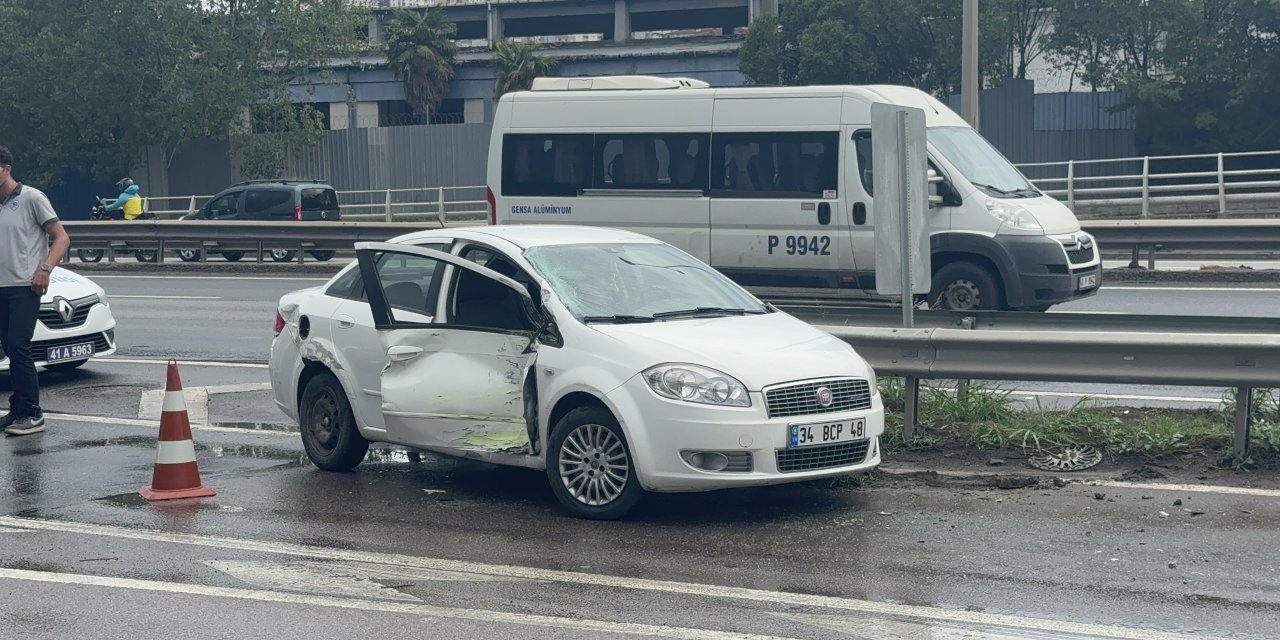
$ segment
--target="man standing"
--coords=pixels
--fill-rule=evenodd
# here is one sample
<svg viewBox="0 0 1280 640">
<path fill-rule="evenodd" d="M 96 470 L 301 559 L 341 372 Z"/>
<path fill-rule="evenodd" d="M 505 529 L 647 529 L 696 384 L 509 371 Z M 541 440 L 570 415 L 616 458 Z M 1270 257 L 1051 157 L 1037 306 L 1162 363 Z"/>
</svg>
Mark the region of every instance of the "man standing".
<svg viewBox="0 0 1280 640">
<path fill-rule="evenodd" d="M 13 177 L 13 157 L 9 150 L 0 145 L 0 342 L 9 361 L 12 392 L 8 414 L 0 419 L 0 427 L 10 436 L 33 434 L 45 430 L 45 420 L 39 405 L 39 386 L 31 345 L 42 296 L 48 291 L 51 272 L 68 252 L 70 240 L 45 194 L 34 188 L 20 184 Z"/>
</svg>

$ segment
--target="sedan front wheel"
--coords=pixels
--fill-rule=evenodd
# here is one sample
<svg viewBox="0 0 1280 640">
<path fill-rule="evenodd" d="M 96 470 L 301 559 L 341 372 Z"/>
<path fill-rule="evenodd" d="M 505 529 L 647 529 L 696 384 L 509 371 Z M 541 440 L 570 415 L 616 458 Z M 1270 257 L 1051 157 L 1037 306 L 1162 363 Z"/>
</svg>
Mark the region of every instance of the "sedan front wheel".
<svg viewBox="0 0 1280 640">
<path fill-rule="evenodd" d="M 581 407 L 566 414 L 557 424 L 551 434 L 547 455 L 547 472 L 554 493 L 564 507 L 575 517 L 599 520 L 612 520 L 624 517 L 643 496 L 623 431 L 611 413 L 601 407 Z"/>
</svg>

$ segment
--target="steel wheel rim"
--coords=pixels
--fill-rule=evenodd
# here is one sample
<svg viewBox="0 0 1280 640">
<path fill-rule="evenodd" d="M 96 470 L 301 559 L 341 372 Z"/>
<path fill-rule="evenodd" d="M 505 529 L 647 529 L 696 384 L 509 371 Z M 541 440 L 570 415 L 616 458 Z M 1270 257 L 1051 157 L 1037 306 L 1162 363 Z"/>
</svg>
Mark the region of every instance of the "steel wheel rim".
<svg viewBox="0 0 1280 640">
<path fill-rule="evenodd" d="M 325 453 L 331 452 L 336 448 L 339 437 L 341 417 L 337 401 L 331 392 L 326 391 L 315 400 L 311 407 L 307 428 L 311 439 L 315 445 Z"/>
<path fill-rule="evenodd" d="M 977 310 L 981 305 L 981 289 L 970 280 L 959 279 L 950 283 L 943 291 L 943 301 L 947 308 L 960 311 Z"/>
<path fill-rule="evenodd" d="M 611 430 L 599 424 L 586 424 L 576 428 L 566 437 L 560 448 L 559 459 L 559 476 L 566 490 L 576 501 L 589 506 L 605 506 L 618 499 L 626 489 L 631 474 L 624 442 Z"/>
</svg>

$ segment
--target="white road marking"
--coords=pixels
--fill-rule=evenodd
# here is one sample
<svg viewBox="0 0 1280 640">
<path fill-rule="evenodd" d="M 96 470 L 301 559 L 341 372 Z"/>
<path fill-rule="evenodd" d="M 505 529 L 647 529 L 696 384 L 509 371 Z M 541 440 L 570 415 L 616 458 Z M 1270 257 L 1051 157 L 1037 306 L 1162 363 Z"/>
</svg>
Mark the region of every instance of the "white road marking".
<svg viewBox="0 0 1280 640">
<path fill-rule="evenodd" d="M 261 382 L 259 383 L 245 383 L 202 387 L 208 395 L 216 395 L 262 391 L 268 391 L 273 388 L 271 382 Z"/>
<path fill-rule="evenodd" d="M 176 392 L 171 395 L 163 389 L 155 390 L 149 390 L 142 392 L 139 404 L 138 416 L 139 420 L 147 421 L 157 425 L 163 411 L 176 410 L 180 399 L 185 405 L 191 425 L 203 425 L 208 424 L 209 420 L 208 408 L 209 400 L 207 391 L 202 387 L 185 388 L 179 396 Z"/>
<path fill-rule="evenodd" d="M 1059 634 L 1049 635 L 1020 630 L 1004 633 L 965 627 L 950 627 L 891 619 L 875 618 L 855 618 L 827 615 L 779 613 L 774 616 L 808 625 L 831 630 L 855 637 L 879 640 L 917 640 L 923 638 L 934 640 L 1028 640 L 1042 638 L 1063 638 Z"/>
<path fill-rule="evenodd" d="M 183 366 L 218 368 L 232 368 L 269 369 L 269 364 L 260 363 L 209 361 L 201 361 L 179 360 L 178 365 Z M 98 363 L 148 365 L 165 366 L 169 364 L 169 360 L 109 357 L 96 359 L 92 362 Z"/>
<path fill-rule="evenodd" d="M 0 569 L 0 578 L 47 583 L 191 595 L 329 608 L 350 609 L 429 617 L 574 630 L 601 633 L 637 635 L 694 640 L 791 640 L 775 636 L 737 633 L 701 629 L 559 617 L 475 609 L 440 607 L 416 603 L 344 598 L 133 579 L 11 569 Z"/>
<path fill-rule="evenodd" d="M 212 280 L 231 281 L 254 280 L 277 281 L 328 281 L 331 277 L 293 277 L 271 276 L 220 276 L 156 275 L 100 275 L 94 274 L 91 279 L 95 280 L 104 279 L 131 279 L 178 280 Z"/>
<path fill-rule="evenodd" d="M 1104 284 L 1102 291 L 1114 290 L 1135 291 L 1163 291 L 1196 292 L 1204 291 L 1213 292 L 1280 292 L 1280 288 L 1266 287 L 1198 287 L 1188 286 L 1180 287 L 1158 286 L 1122 286 L 1108 285 Z"/>
<path fill-rule="evenodd" d="M 109 294 L 110 299 L 135 299 L 158 300 L 220 300 L 224 298 L 215 296 L 190 296 L 168 295 L 131 295 Z"/>
<path fill-rule="evenodd" d="M 1280 498 L 1280 490 L 1245 487 L 1237 487 L 1214 485 L 1201 485 L 1158 483 L 1139 483 L 1119 481 L 1095 480 L 1080 481 L 1080 484 L 1093 486 L 1181 492 L 1222 494 L 1252 496 L 1272 498 Z"/>
<path fill-rule="evenodd" d="M 158 419 L 150 420 L 54 413 L 46 412 L 46 417 L 54 421 L 62 421 L 112 425 L 117 426 L 142 427 L 158 430 Z M 297 437 L 297 433 L 292 431 L 283 431 L 235 427 L 225 427 L 194 423 L 190 426 L 193 431 L 199 431 L 217 433 L 231 433 L 245 435 L 259 435 Z"/>
<path fill-rule="evenodd" d="M 289 563 L 271 562 L 209 560 L 204 563 L 255 587 L 276 590 L 367 598 L 412 601 L 421 601 L 415 597 L 373 581 L 378 579 L 395 584 L 426 582 L 499 582 L 518 581 L 514 578 L 487 576 L 479 574 L 402 568 L 368 563 L 306 561 Z"/>
<path fill-rule="evenodd" d="M 1208 636 L 1098 624 L 873 601 L 848 598 L 790 593 L 726 586 L 623 577 L 556 570 L 327 548 L 290 543 L 135 529 L 94 524 L 0 516 L 0 526 L 5 526 L 213 548 L 377 564 L 582 585 L 790 606 L 805 606 L 881 616 L 895 616 L 920 620 L 1082 635 L 1125 640 L 1205 640 Z"/>
</svg>

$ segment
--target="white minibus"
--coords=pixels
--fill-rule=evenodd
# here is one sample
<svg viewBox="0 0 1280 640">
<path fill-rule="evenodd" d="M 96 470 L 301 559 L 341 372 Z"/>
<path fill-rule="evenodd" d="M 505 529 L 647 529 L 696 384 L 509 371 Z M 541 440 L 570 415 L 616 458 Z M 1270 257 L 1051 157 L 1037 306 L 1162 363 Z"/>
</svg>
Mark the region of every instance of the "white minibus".
<svg viewBox="0 0 1280 640">
<path fill-rule="evenodd" d="M 627 76 L 623 77 L 538 79 L 531 90 L 504 95 L 496 109 L 488 160 L 490 222 L 494 224 L 556 223 L 618 227 L 646 234 L 682 248 L 747 287 L 763 291 L 796 290 L 875 297 L 871 105 L 878 102 L 921 108 L 926 114 L 929 166 L 944 179 L 937 185 L 940 198 L 928 211 L 933 277 L 929 306 L 965 310 L 1038 310 L 1096 293 L 1102 277 L 1099 250 L 1068 208 L 1038 190 L 991 145 L 944 104 L 918 89 L 896 86 L 771 87 L 713 88 L 697 80 Z"/>
</svg>

